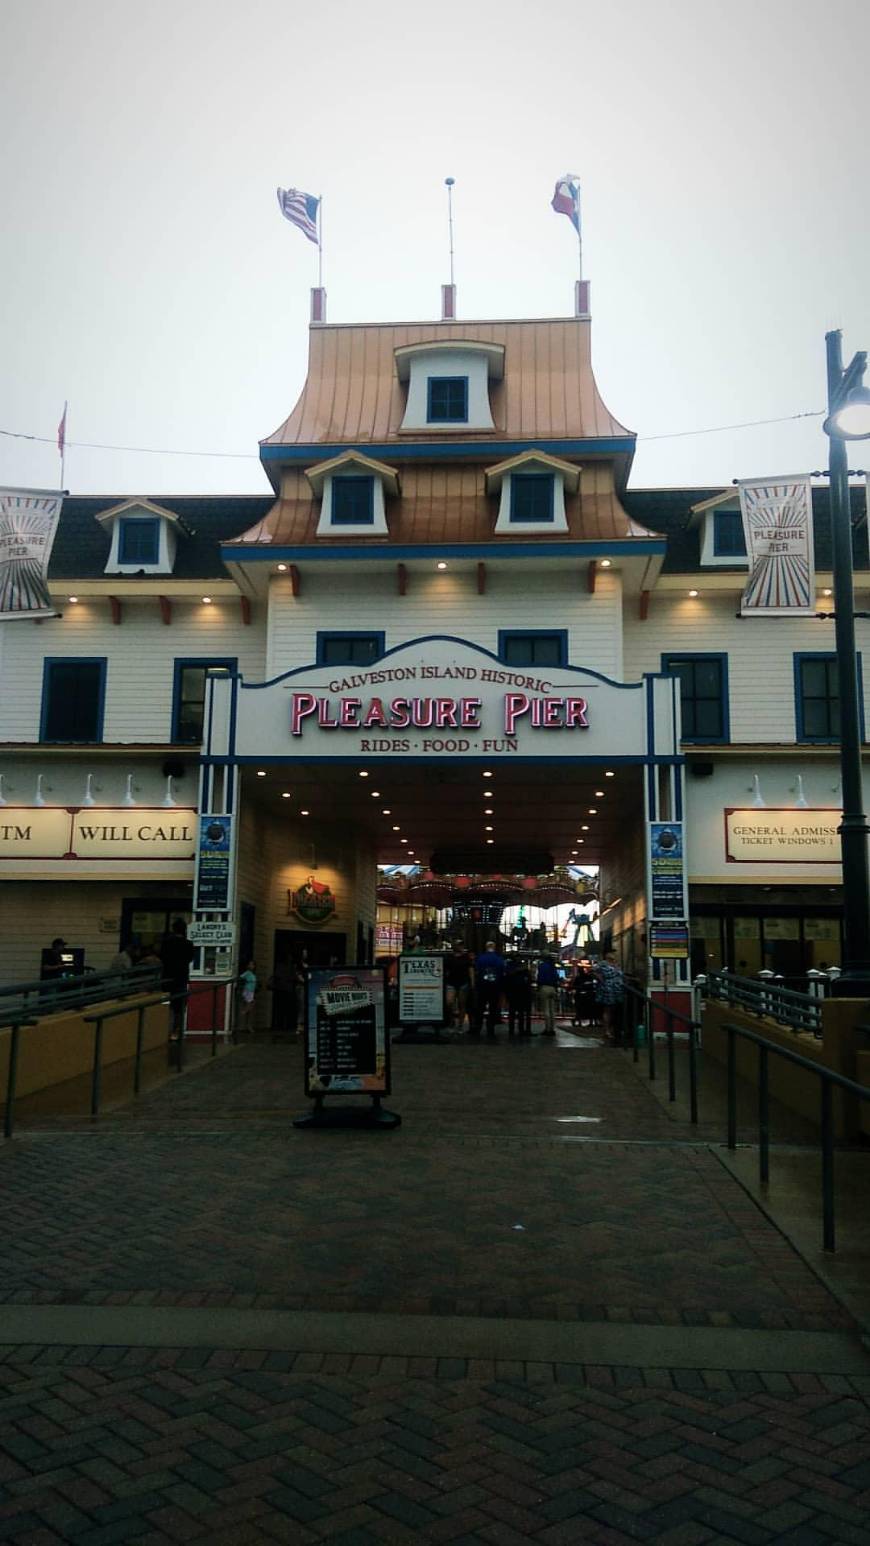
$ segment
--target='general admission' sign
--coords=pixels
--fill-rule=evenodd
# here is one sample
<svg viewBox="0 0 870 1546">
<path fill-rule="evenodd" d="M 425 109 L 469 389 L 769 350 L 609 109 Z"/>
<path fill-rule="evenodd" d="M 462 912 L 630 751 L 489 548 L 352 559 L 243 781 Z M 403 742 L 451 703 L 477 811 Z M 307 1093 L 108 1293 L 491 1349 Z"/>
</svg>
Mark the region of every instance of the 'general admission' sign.
<svg viewBox="0 0 870 1546">
<path fill-rule="evenodd" d="M 414 642 L 389 651 L 373 666 L 307 667 L 262 685 L 240 683 L 235 716 L 215 715 L 226 723 L 235 720 L 235 744 L 230 753 L 240 757 L 303 757 L 358 760 L 367 756 L 456 757 L 642 757 L 648 752 L 647 697 L 643 683 L 618 684 L 591 670 L 573 666 L 510 668 L 490 652 L 461 640 L 439 637 Z M 672 692 L 668 690 L 651 695 L 658 723 L 655 738 L 659 752 L 672 750 Z"/>
</svg>

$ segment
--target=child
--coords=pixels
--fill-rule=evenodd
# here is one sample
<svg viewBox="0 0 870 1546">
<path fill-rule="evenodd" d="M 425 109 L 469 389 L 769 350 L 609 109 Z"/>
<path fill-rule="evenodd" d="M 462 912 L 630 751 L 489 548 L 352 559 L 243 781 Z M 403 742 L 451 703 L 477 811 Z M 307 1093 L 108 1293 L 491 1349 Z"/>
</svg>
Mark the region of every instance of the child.
<svg viewBox="0 0 870 1546">
<path fill-rule="evenodd" d="M 245 970 L 240 974 L 239 983 L 240 1002 L 239 1007 L 239 1029 L 242 1034 L 249 1035 L 253 1033 L 253 1015 L 255 998 L 257 990 L 257 980 L 254 960 L 250 960 Z"/>
</svg>

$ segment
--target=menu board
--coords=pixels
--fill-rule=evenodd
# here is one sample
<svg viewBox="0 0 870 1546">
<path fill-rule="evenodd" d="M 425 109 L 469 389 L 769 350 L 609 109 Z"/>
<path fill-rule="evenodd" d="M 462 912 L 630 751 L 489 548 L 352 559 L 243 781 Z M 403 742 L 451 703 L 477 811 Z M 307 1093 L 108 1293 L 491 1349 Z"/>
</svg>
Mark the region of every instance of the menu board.
<svg viewBox="0 0 870 1546">
<path fill-rule="evenodd" d="M 306 1095 L 318 1097 L 332 1092 L 376 1094 L 389 1093 L 389 1044 L 386 1032 L 385 1001 L 385 977 L 382 967 L 346 967 L 310 968 L 306 974 Z"/>
<path fill-rule="evenodd" d="M 399 1020 L 402 1025 L 423 1024 L 441 1025 L 444 1021 L 444 959 L 441 954 L 433 955 L 404 955 L 400 957 L 398 973 L 399 995 Z"/>
</svg>

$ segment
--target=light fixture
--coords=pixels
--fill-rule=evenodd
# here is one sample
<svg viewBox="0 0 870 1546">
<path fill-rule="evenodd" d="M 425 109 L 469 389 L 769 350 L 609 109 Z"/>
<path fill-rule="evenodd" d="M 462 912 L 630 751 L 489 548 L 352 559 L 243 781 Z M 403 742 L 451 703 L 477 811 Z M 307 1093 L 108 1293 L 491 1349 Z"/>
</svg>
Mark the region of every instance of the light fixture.
<svg viewBox="0 0 870 1546">
<path fill-rule="evenodd" d="M 382 814 L 387 815 L 391 814 L 391 810 L 389 808 L 385 808 L 382 810 Z"/>
<path fill-rule="evenodd" d="M 135 806 L 136 802 L 134 795 L 134 776 L 132 773 L 127 776 L 126 788 L 122 803 L 124 807 L 131 807 Z"/>
<path fill-rule="evenodd" d="M 266 777 L 266 770 L 257 770 L 256 776 L 262 778 Z"/>
<path fill-rule="evenodd" d="M 690 598 L 697 598 L 699 593 L 697 589 L 691 589 L 687 592 Z"/>
<path fill-rule="evenodd" d="M 609 778 L 613 778 L 616 774 L 610 770 L 605 770 L 605 777 Z"/>
<path fill-rule="evenodd" d="M 381 796 L 380 791 L 376 790 L 372 790 L 370 793 L 372 798 L 380 798 Z"/>
<path fill-rule="evenodd" d="M 604 790 L 595 790 L 595 796 L 599 798 L 604 797 Z"/>
<path fill-rule="evenodd" d="M 581 838 L 579 838 L 578 840 L 577 838 L 578 845 L 582 845 L 583 844 L 585 840 Z"/>
<path fill-rule="evenodd" d="M 282 798 L 287 799 L 291 798 L 291 792 L 287 791 L 282 792 Z"/>
<path fill-rule="evenodd" d="M 402 838 L 400 839 L 400 843 L 406 846 L 408 842 L 407 838 Z"/>
<path fill-rule="evenodd" d="M 488 771 L 484 771 L 482 774 L 483 777 L 488 779 L 493 776 L 492 772 Z"/>
<path fill-rule="evenodd" d="M 203 604 L 209 605 L 212 604 L 212 598 L 209 596 L 203 596 L 201 599 Z"/>
<path fill-rule="evenodd" d="M 286 572 L 288 566 L 284 563 L 279 563 L 277 566 L 277 570 L 280 572 Z"/>
<path fill-rule="evenodd" d="M 307 817 L 310 813 L 308 809 L 300 809 L 300 815 Z"/>
<path fill-rule="evenodd" d="M 490 832 L 494 830 L 493 826 L 492 825 L 488 825 L 486 826 L 485 827 L 485 831 Z"/>
<path fill-rule="evenodd" d="M 822 594 L 826 597 L 832 597 L 832 588 L 824 588 Z"/>
<path fill-rule="evenodd" d="M 753 808 L 764 808 L 766 803 L 761 792 L 759 775 L 757 773 L 753 775 L 753 782 L 751 788 L 753 796 L 751 804 Z"/>
<path fill-rule="evenodd" d="M 585 831 L 584 832 L 589 830 L 589 828 L 588 824 L 586 824 L 581 826 L 581 831 Z"/>
<path fill-rule="evenodd" d="M 70 595 L 68 598 L 69 603 L 74 604 L 78 603 L 79 597 Z"/>
<path fill-rule="evenodd" d="M 361 778 L 366 778 L 370 775 L 367 771 L 363 770 L 357 775 Z"/>
<path fill-rule="evenodd" d="M 392 829 L 395 833 L 396 832 L 400 831 L 400 826 L 398 825 L 393 825 Z"/>
<path fill-rule="evenodd" d="M 102 786 L 98 784 L 94 786 L 94 775 L 90 773 L 87 776 L 84 796 L 82 802 L 83 806 L 88 807 L 94 806 L 95 802 L 93 795 L 93 788 L 95 787 L 99 790 Z"/>
<path fill-rule="evenodd" d="M 483 790 L 483 798 L 489 798 L 493 797 L 493 790 Z"/>
<path fill-rule="evenodd" d="M 33 801 L 34 806 L 41 807 L 46 804 L 43 791 L 43 782 L 45 775 L 40 773 L 37 777 L 35 794 Z M 46 785 L 45 788 L 51 788 L 51 785 Z"/>
<path fill-rule="evenodd" d="M 611 560 L 606 558 L 600 561 L 600 568 L 607 568 L 611 567 Z"/>
<path fill-rule="evenodd" d="M 804 793 L 802 780 L 802 776 L 799 773 L 796 777 L 796 783 L 793 787 L 796 795 L 794 803 L 795 807 L 801 809 L 807 809 L 809 805 Z"/>
<path fill-rule="evenodd" d="M 488 815 L 494 814 L 494 812 L 493 808 L 486 808 L 485 810 L 485 814 Z"/>
<path fill-rule="evenodd" d="M 487 844 L 491 845 L 495 842 L 493 838 L 489 838 L 487 839 L 486 840 Z"/>
<path fill-rule="evenodd" d="M 163 808 L 173 808 L 176 804 L 173 794 L 172 786 L 173 784 L 173 775 L 167 775 L 166 784 L 166 789 L 164 797 L 161 803 Z"/>
<path fill-rule="evenodd" d="M 588 814 L 593 815 L 597 814 L 597 808 L 588 808 Z"/>
<path fill-rule="evenodd" d="M 825 419 L 823 426 L 824 432 L 839 439 L 851 440 L 870 439 L 870 390 L 860 385 L 849 391 L 841 405 Z"/>
<path fill-rule="evenodd" d="M 447 567 L 447 563 L 444 561 L 440 561 L 436 563 L 436 568 L 440 571 L 444 571 Z"/>
</svg>

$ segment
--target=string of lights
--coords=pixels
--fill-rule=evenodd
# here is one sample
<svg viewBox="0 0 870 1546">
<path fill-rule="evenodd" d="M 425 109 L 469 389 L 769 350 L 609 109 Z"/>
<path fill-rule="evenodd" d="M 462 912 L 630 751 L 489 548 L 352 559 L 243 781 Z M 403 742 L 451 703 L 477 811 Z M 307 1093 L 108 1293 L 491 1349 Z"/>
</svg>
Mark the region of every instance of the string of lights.
<svg viewBox="0 0 870 1546">
<path fill-rule="evenodd" d="M 235 459 L 259 461 L 259 455 L 248 453 L 177 448 L 121 445 L 73 440 L 67 440 L 67 449 L 92 449 L 100 451 L 168 456 L 181 456 L 211 459 Z M 638 443 L 646 443 L 668 439 L 683 438 L 782 424 L 808 418 L 822 418 L 823 410 L 802 412 L 779 417 L 649 435 L 637 436 Z M 43 436 L 30 433 L 0 429 L 0 436 L 44 444 L 56 445 L 56 436 Z"/>
</svg>

